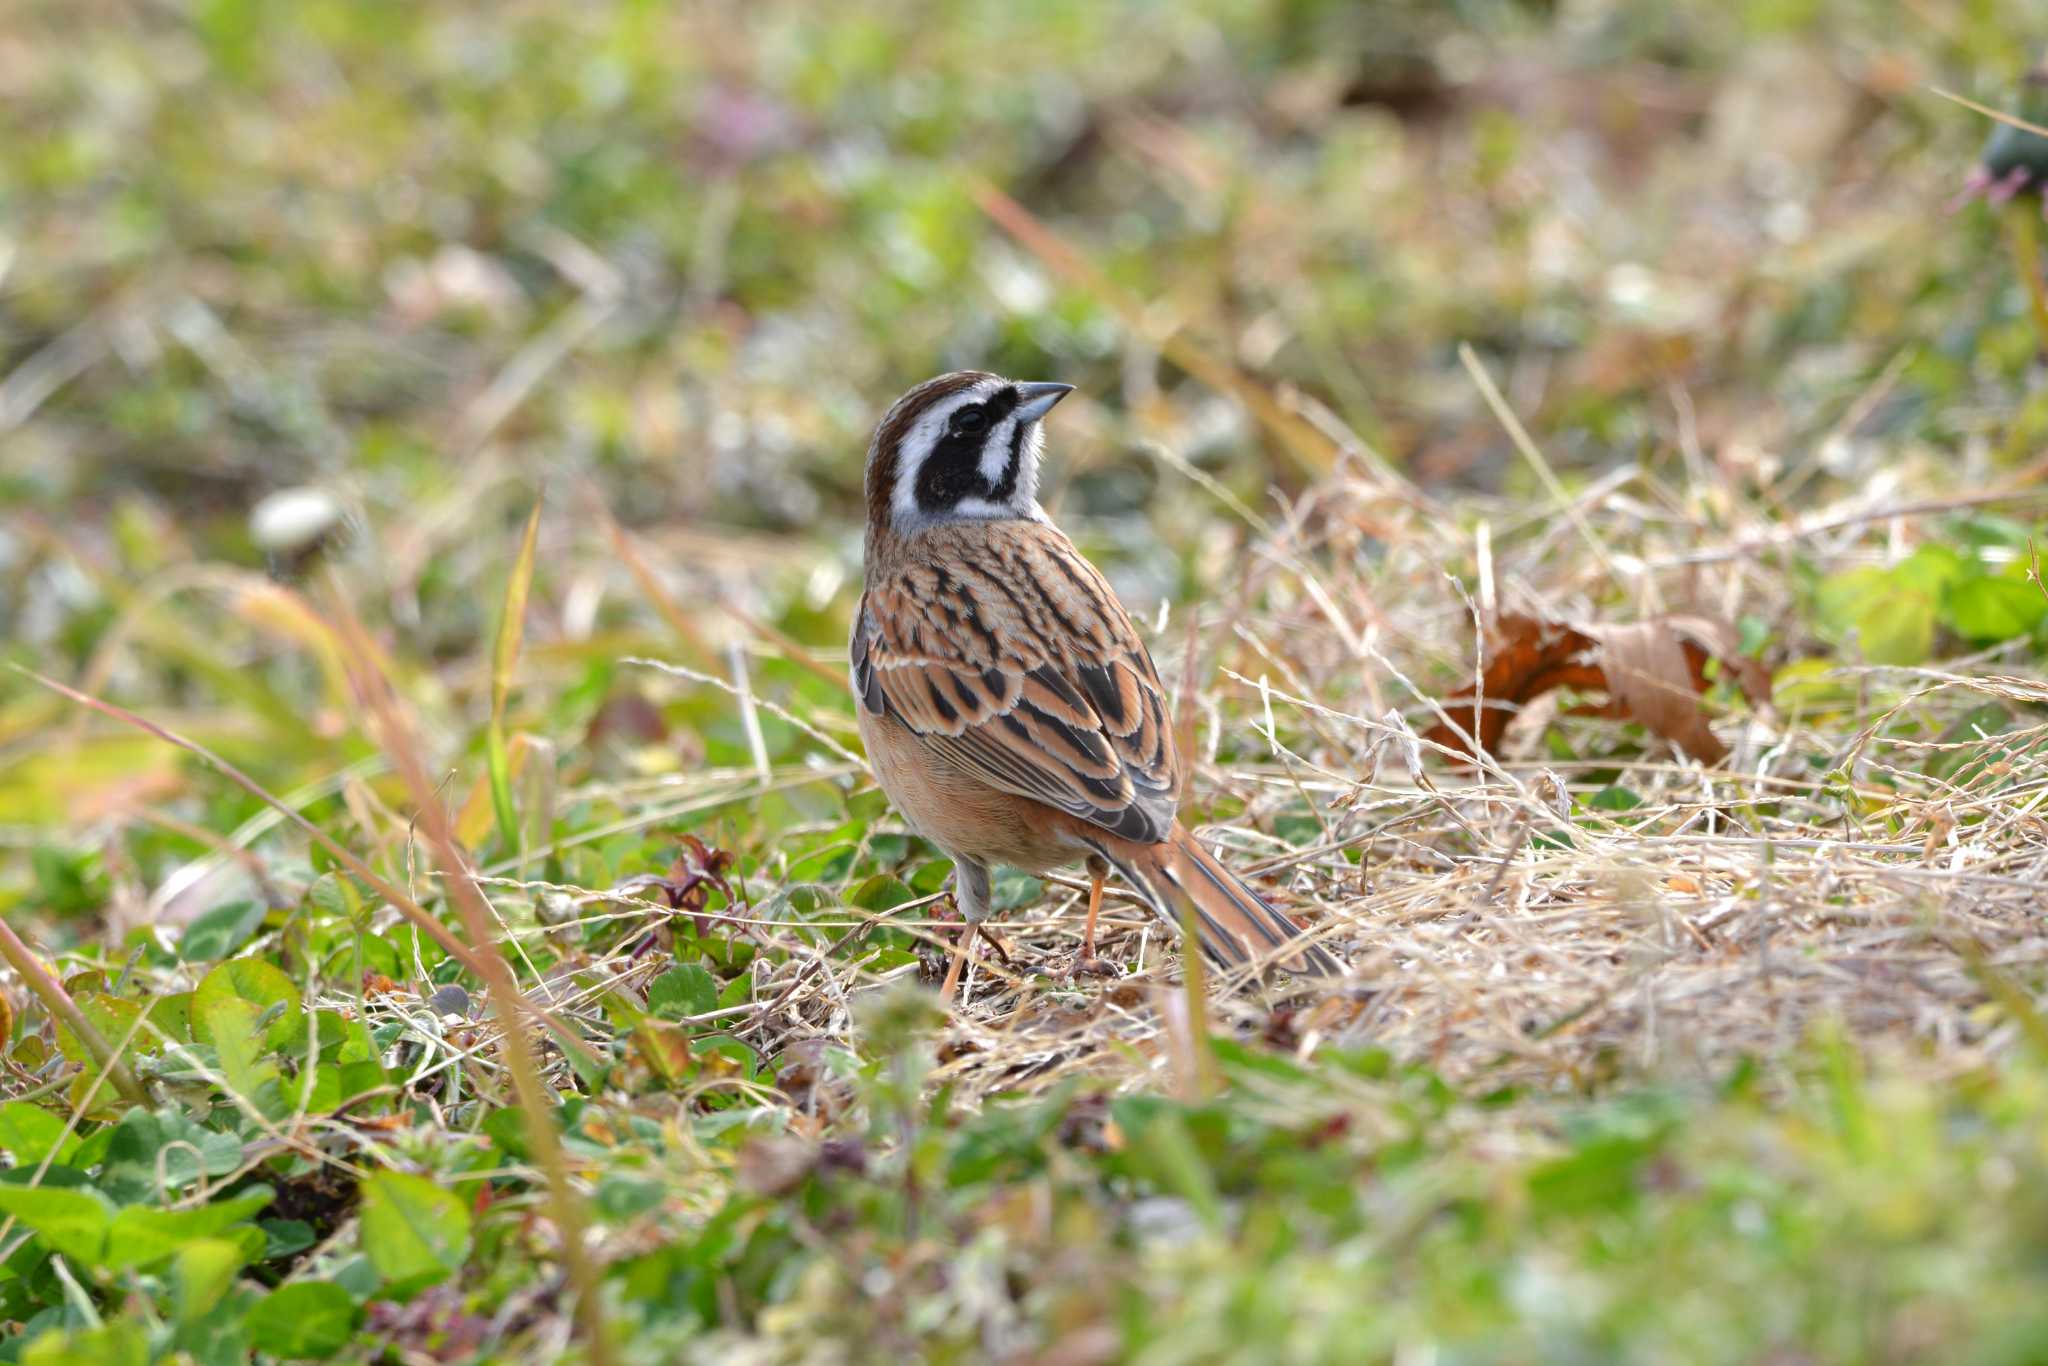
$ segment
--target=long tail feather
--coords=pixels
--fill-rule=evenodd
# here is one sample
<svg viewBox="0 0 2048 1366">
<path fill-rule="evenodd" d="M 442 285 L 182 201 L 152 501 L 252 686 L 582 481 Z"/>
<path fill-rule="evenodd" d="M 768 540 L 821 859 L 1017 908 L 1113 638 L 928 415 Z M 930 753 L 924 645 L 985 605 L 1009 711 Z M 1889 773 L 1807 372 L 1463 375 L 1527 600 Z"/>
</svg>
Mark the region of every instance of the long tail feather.
<svg viewBox="0 0 2048 1366">
<path fill-rule="evenodd" d="M 1293 946 L 1292 954 L 1276 955 L 1282 964 L 1311 974 L 1341 975 L 1343 965 L 1319 946 L 1300 943 L 1301 929 L 1209 853 L 1185 828 L 1176 824 L 1167 841 L 1147 846 L 1119 840 L 1095 842 L 1095 847 L 1148 901 L 1155 912 L 1176 929 L 1181 926 L 1183 909 L 1189 909 L 1204 955 L 1221 968 L 1234 968 Z"/>
</svg>

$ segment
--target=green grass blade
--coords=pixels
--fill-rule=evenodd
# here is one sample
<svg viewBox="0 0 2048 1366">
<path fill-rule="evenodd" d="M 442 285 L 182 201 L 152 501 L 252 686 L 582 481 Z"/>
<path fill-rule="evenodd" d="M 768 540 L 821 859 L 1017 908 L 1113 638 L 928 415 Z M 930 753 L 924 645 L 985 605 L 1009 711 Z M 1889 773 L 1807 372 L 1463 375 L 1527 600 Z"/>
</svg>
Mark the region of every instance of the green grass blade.
<svg viewBox="0 0 2048 1366">
<path fill-rule="evenodd" d="M 517 850 L 521 839 L 513 800 L 510 765 L 504 730 L 504 713 L 523 635 L 525 609 L 530 587 L 542 504 L 537 500 L 527 522 L 506 590 L 492 656 L 491 712 L 487 735 L 487 761 L 498 833 L 508 849 Z"/>
</svg>

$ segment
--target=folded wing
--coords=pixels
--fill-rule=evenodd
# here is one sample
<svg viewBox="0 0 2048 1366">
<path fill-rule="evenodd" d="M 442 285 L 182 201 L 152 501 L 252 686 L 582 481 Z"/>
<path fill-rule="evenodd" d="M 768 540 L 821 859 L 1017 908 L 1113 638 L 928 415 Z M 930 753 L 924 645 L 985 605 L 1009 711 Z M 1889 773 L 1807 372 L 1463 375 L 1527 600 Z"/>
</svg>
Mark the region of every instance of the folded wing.
<svg viewBox="0 0 2048 1366">
<path fill-rule="evenodd" d="M 1148 654 L 1108 584 L 1056 529 L 1042 523 L 1019 522 L 929 532 L 962 537 L 960 546 L 916 560 L 868 587 L 852 637 L 853 682 L 862 706 L 875 715 L 894 716 L 941 756 L 999 789 L 1043 802 L 1126 839 L 1146 844 L 1165 840 L 1172 826 L 1180 772 L 1161 684 Z"/>
</svg>

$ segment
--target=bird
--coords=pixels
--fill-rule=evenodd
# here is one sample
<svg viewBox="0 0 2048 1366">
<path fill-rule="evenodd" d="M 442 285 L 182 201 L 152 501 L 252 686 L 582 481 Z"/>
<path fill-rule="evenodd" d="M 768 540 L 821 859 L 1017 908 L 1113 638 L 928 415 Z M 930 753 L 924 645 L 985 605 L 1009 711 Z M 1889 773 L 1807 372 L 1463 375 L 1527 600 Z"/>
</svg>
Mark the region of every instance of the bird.
<svg viewBox="0 0 2048 1366">
<path fill-rule="evenodd" d="M 849 654 L 858 728 L 878 782 L 909 827 L 954 860 L 953 895 L 965 923 L 957 935 L 940 998 L 951 1002 L 969 944 L 991 912 L 991 868 L 999 864 L 1035 874 L 1080 861 L 1091 875 L 1081 963 L 1092 962 L 1105 878 L 1113 867 L 1176 932 L 1187 915 L 1202 954 L 1222 968 L 1284 960 L 1314 975 L 1340 975 L 1338 962 L 1209 852 L 1176 817 L 1183 769 L 1158 672 L 1129 615 L 1105 578 L 1053 523 L 1038 501 L 1044 418 L 1075 386 L 1053 382 L 1019 382 L 972 369 L 940 375 L 912 388 L 890 407 L 874 431 L 865 459 L 864 589 L 852 624 Z"/>
</svg>

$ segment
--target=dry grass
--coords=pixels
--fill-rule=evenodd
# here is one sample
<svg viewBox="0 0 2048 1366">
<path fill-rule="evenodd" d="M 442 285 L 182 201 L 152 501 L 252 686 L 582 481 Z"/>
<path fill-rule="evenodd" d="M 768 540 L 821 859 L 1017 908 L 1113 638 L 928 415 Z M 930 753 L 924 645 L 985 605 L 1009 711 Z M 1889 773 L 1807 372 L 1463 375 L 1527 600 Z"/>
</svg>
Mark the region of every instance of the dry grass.
<svg viewBox="0 0 2048 1366">
<path fill-rule="evenodd" d="M 1469 502 L 1453 512 L 1378 473 L 1339 474 L 1253 526 L 1235 604 L 1165 625 L 1153 648 L 1176 689 L 1189 628 L 1198 645 L 1195 803 L 1242 810 L 1204 831 L 1350 965 L 1343 982 L 1217 980 L 1214 1027 L 1264 1037 L 1307 1059 L 1325 1044 L 1375 1044 L 1457 1082 L 1587 1090 L 1620 1074 L 1712 1078 L 1736 1060 L 1786 1057 L 1825 1025 L 1946 1074 L 2008 1051 L 2025 1022 L 1987 1008 L 1987 979 L 2032 975 L 2048 949 L 2039 916 L 2048 855 L 2037 711 L 2048 691 L 1996 651 L 1936 668 L 1882 668 L 1830 657 L 1770 709 L 1719 718 L 1732 754 L 1711 769 L 1540 703 L 1511 727 L 1504 754 L 1471 773 L 1414 737 L 1442 714 L 1434 699 L 1473 669 L 1456 654 L 1489 594 L 1520 611 L 1583 612 L 1615 590 L 1579 539 L 1591 535 L 1647 608 L 1750 615 L 1778 625 L 1773 662 L 1815 651 L 1784 575 L 1759 561 L 1788 547 L 1824 570 L 1854 561 L 1874 524 L 1908 538 L 1967 499 L 1825 505 L 1791 528 L 1757 518 L 1704 537 L 1685 525 L 1681 508 L 1717 499 L 1715 488 L 1665 496 L 1613 479 L 1580 496 L 1567 518 Z M 1113 890 L 1102 931 L 1116 978 L 1075 977 L 1084 882 L 1056 875 L 1041 900 L 995 923 L 999 945 L 978 944 L 934 1082 L 964 1101 L 1035 1093 L 1079 1075 L 1130 1088 L 1173 1087 L 1179 1056 L 1169 1026 L 1179 955 L 1152 916 Z M 904 979 L 932 980 L 954 922 L 930 918 L 936 894 L 877 915 L 851 908 L 805 916 L 798 933 L 758 885 L 755 903 L 714 923 L 759 945 L 750 1004 L 695 1017 L 781 1059 L 853 1039 L 860 998 Z M 693 670 L 669 668 L 686 684 L 710 682 L 811 732 L 824 752 L 808 767 L 698 772 L 679 803 L 666 782 L 608 792 L 639 826 L 805 783 L 866 782 L 847 755 L 849 719 L 836 709 L 802 717 Z M 612 915 L 654 934 L 672 915 L 668 905 L 612 890 L 501 880 L 508 892 L 572 897 L 585 923 Z M 619 956 L 586 965 L 568 1007 L 657 974 L 641 933 L 623 932 Z M 863 940 L 881 924 L 916 935 L 924 960 L 877 974 L 860 967 Z M 1267 833 L 1276 817 L 1309 813 L 1321 830 L 1290 842 Z M 1545 732 L 1599 758 L 1546 756 Z M 1622 788 L 1638 803 L 1620 811 L 1587 800 Z M 2020 488 L 1995 499 L 2010 506 L 2044 502 L 2042 492 Z M 2007 720 L 1984 734 L 1987 704 Z"/>
</svg>

